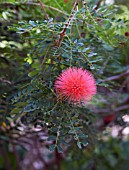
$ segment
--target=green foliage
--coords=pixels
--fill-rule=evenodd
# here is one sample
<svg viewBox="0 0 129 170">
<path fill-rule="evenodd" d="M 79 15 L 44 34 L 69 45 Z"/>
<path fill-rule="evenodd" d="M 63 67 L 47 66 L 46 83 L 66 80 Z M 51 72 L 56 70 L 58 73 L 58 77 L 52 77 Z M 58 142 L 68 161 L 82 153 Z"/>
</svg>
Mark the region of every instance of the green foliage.
<svg viewBox="0 0 129 170">
<path fill-rule="evenodd" d="M 108 141 L 109 142 L 102 141 L 100 140 L 96 148 L 93 149 L 95 150 L 91 150 L 90 146 L 87 150 L 80 151 L 76 151 L 76 149 L 75 149 L 72 151 L 70 153 L 67 158 L 62 164 L 63 164 L 62 169 L 66 169 L 71 170 L 69 169 L 73 168 L 76 170 L 80 170 L 89 169 L 87 170 L 94 168 L 98 170 L 103 169 L 103 170 L 107 170 L 112 169 L 110 170 L 115 170 L 120 169 L 118 170 L 128 169 L 129 164 L 128 163 L 129 158 L 128 157 L 129 153 L 128 146 L 129 148 L 129 143 L 124 141 L 122 141 L 119 139 L 110 138 Z M 75 152 L 78 152 L 78 155 L 75 155 Z M 125 152 L 126 150 L 126 154 Z"/>
<path fill-rule="evenodd" d="M 122 104 L 128 97 L 128 85 L 124 86 L 127 82 L 118 78 L 109 80 L 108 77 L 118 76 L 128 71 L 129 68 L 127 55 L 129 42 L 129 37 L 124 35 L 128 30 L 129 19 L 127 15 L 129 12 L 127 7 L 118 5 L 119 6 L 110 5 L 108 6 L 103 3 L 95 9 L 97 1 L 93 1 L 82 5 L 80 0 L 78 8 L 73 9 L 69 4 L 74 5 L 70 2 L 66 3 L 62 1 L 44 1 L 42 5 L 36 1 L 31 2 L 27 1 L 11 1 L 7 2 L 1 2 L 0 17 L 1 27 L 0 50 L 1 48 L 0 65 L 1 69 L 0 74 L 1 89 L 0 94 L 1 97 L 0 102 L 0 125 L 2 130 L 1 134 L 2 140 L 9 140 L 8 131 L 12 133 L 11 128 L 19 135 L 21 135 L 22 128 L 26 131 L 34 128 L 41 127 L 47 131 L 46 144 L 50 151 L 61 153 L 69 148 L 69 160 L 66 159 L 67 165 L 62 163 L 66 170 L 71 168 L 68 162 L 74 159 L 74 153 L 77 151 L 81 157 L 75 159 L 81 159 L 79 163 L 73 161 L 72 166 L 76 169 L 85 169 L 93 166 L 97 169 L 121 169 L 121 166 L 128 161 L 128 151 L 124 154 L 128 147 L 128 141 L 123 141 L 123 137 L 119 140 L 110 138 L 105 142 L 103 135 L 99 141 L 99 136 L 102 131 L 98 125 L 105 115 L 115 114 L 115 124 L 121 126 L 123 123 L 125 127 L 129 126 L 121 121 L 124 114 L 128 114 L 126 109 L 120 108 Z M 98 88 L 98 93 L 89 105 L 81 106 L 76 106 L 65 101 L 59 100 L 54 90 L 54 83 L 57 77 L 62 71 L 62 70 L 71 66 L 82 67 L 92 72 L 95 76 Z M 73 146 L 81 149 L 81 151 L 71 150 Z M 89 151 L 86 149 L 89 144 L 92 149 Z M 7 129 L 7 134 L 3 130 L 3 128 Z M 15 140 L 15 135 L 10 137 Z M 99 143 L 95 142 L 98 138 Z M 117 79 L 120 81 L 111 81 Z"/>
</svg>

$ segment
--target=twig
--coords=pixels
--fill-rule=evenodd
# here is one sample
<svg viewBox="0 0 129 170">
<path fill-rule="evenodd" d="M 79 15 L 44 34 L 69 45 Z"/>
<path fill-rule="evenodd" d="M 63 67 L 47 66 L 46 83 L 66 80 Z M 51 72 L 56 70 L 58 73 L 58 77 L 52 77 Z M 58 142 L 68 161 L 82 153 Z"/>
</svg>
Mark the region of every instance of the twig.
<svg viewBox="0 0 129 170">
<path fill-rule="evenodd" d="M 85 11 L 82 13 L 83 21 L 82 29 L 84 29 L 85 21 Z M 86 8 L 86 2 L 83 0 L 82 1 L 82 8 Z"/>
<path fill-rule="evenodd" d="M 52 10 L 53 10 L 65 15 L 69 15 L 68 14 L 58 9 L 44 4 L 44 7 L 49 9 Z M 42 6 L 40 4 L 31 2 L 21 2 L 20 4 L 23 5 L 29 5 L 38 6 Z M 15 4 L 7 2 L 1 2 L 0 5 L 8 7 L 6 6 L 15 6 L 19 5 L 19 4 Z"/>
<path fill-rule="evenodd" d="M 47 20 L 49 20 L 49 17 L 47 13 L 46 12 L 45 7 L 44 9 L 45 5 L 40 1 L 42 0 L 38 0 L 40 4 L 40 6 L 41 6 Z M 54 31 L 51 29 L 54 43 L 56 43 L 55 38 Z"/>
<path fill-rule="evenodd" d="M 56 147 L 55 152 L 56 158 L 57 170 L 61 170 L 61 157 L 59 153 L 58 152 L 57 148 Z"/>
<path fill-rule="evenodd" d="M 45 7 L 44 9 L 44 4 L 39 0 L 37 1 L 40 3 L 40 7 L 41 6 L 47 20 L 49 20 L 49 17 L 47 13 L 46 12 Z"/>
<path fill-rule="evenodd" d="M 71 23 L 72 20 L 76 9 L 78 5 L 78 0 L 76 0 L 72 9 L 72 11 L 66 24 L 65 25 L 64 29 L 62 30 L 59 36 L 59 40 L 58 40 L 56 45 L 57 45 L 59 48 L 61 44 L 64 36 L 66 32 L 67 29 Z"/>
<path fill-rule="evenodd" d="M 12 85 L 12 82 L 8 80 L 2 79 L 0 79 L 0 83 L 3 82 L 1 83 L 5 83 L 11 85 Z"/>
<path fill-rule="evenodd" d="M 122 106 L 121 106 L 117 108 L 114 109 L 115 112 L 118 112 L 124 110 L 129 109 L 129 105 L 124 105 Z"/>
<path fill-rule="evenodd" d="M 101 82 L 105 82 L 119 79 L 123 78 L 123 77 L 128 75 L 129 73 L 129 68 L 127 71 L 121 74 L 113 76 L 101 81 Z"/>
<path fill-rule="evenodd" d="M 93 11 L 97 10 L 99 7 L 102 1 L 103 0 L 99 0 L 96 5 L 96 6 Z"/>
<path fill-rule="evenodd" d="M 97 113 L 101 114 L 102 112 L 102 114 L 114 112 L 119 112 L 124 110 L 129 109 L 129 105 L 122 105 L 124 106 L 120 106 L 114 109 L 105 109 L 107 108 L 103 109 L 93 109 L 94 114 L 95 113 Z"/>
</svg>

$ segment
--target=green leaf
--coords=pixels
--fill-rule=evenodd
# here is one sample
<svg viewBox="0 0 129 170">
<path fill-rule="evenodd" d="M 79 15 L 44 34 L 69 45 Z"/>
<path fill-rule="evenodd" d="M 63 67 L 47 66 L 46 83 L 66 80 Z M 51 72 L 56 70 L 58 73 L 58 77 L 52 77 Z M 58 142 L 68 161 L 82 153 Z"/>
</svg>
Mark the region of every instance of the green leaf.
<svg viewBox="0 0 129 170">
<path fill-rule="evenodd" d="M 53 145 L 51 145 L 49 146 L 49 150 L 52 152 L 55 150 L 56 146 L 54 143 Z"/>
<path fill-rule="evenodd" d="M 58 130 L 58 128 L 56 127 L 52 127 L 50 130 L 50 131 L 55 132 L 59 131 Z"/>
<path fill-rule="evenodd" d="M 74 138 L 76 140 L 78 140 L 78 136 L 75 135 Z"/>
<path fill-rule="evenodd" d="M 55 141 L 56 140 L 56 136 L 52 135 L 50 136 L 49 136 L 47 140 L 50 141 Z"/>
<path fill-rule="evenodd" d="M 76 133 L 72 130 L 69 130 L 68 132 L 69 134 L 73 134 Z"/>
<path fill-rule="evenodd" d="M 80 149 L 82 149 L 81 142 L 79 142 L 78 140 L 77 145 L 79 148 Z"/>
<path fill-rule="evenodd" d="M 57 146 L 57 149 L 59 153 L 63 153 L 63 150 L 61 146 Z"/>
<path fill-rule="evenodd" d="M 81 142 L 85 148 L 88 144 L 89 143 L 85 140 L 81 141 Z"/>
<path fill-rule="evenodd" d="M 40 72 L 36 70 L 33 71 L 29 72 L 28 76 L 31 77 L 32 77 L 38 74 Z"/>
<path fill-rule="evenodd" d="M 78 136 L 80 138 L 87 138 L 87 135 L 83 134 L 84 133 L 79 133 Z"/>
<path fill-rule="evenodd" d="M 15 104 L 14 105 L 14 106 L 21 107 L 25 106 L 29 103 L 25 102 L 19 102 Z"/>
<path fill-rule="evenodd" d="M 37 26 L 38 25 L 35 21 L 31 21 L 30 19 L 29 24 L 33 26 Z"/>
<path fill-rule="evenodd" d="M 22 109 L 20 108 L 14 108 L 11 112 L 11 114 L 15 114 L 19 113 Z"/>
<path fill-rule="evenodd" d="M 63 139 L 60 139 L 59 141 L 58 139 L 58 142 L 68 146 L 70 145 Z"/>
</svg>

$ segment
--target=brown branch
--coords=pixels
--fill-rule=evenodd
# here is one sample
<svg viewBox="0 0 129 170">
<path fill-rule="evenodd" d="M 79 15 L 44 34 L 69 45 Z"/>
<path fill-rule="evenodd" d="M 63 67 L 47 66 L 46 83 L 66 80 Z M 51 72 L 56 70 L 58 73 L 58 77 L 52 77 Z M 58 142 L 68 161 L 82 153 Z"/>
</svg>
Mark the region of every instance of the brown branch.
<svg viewBox="0 0 129 170">
<path fill-rule="evenodd" d="M 48 14 L 47 14 L 45 9 L 44 6 L 44 4 L 40 1 L 42 0 L 38 0 L 39 4 L 40 2 L 40 6 L 41 6 L 47 20 L 49 20 L 49 18 Z"/>
<path fill-rule="evenodd" d="M 129 73 L 129 68 L 127 71 L 121 74 L 113 76 L 101 81 L 101 82 L 105 82 L 109 81 L 116 80 L 120 79 L 128 75 Z"/>
<path fill-rule="evenodd" d="M 97 10 L 99 7 L 102 1 L 103 0 L 99 0 L 96 5 L 96 6 L 93 11 Z"/>
<path fill-rule="evenodd" d="M 5 83 L 11 85 L 13 84 L 11 81 L 3 79 L 0 79 L 0 83 Z"/>
<path fill-rule="evenodd" d="M 129 105 L 124 105 L 122 106 L 121 106 L 117 108 L 114 109 L 115 112 L 118 112 L 124 110 L 129 109 Z"/>
<path fill-rule="evenodd" d="M 59 153 L 58 152 L 57 148 L 56 147 L 55 152 L 56 160 L 57 170 L 61 170 L 61 157 Z"/>
<path fill-rule="evenodd" d="M 64 36 L 65 36 L 66 31 L 69 26 L 70 25 L 73 18 L 75 12 L 74 12 L 76 9 L 78 5 L 78 0 L 76 0 L 72 9 L 72 11 L 66 24 L 65 25 L 64 29 L 62 30 L 59 36 L 59 40 L 58 40 L 56 45 L 57 45 L 59 48 L 61 44 Z"/>
<path fill-rule="evenodd" d="M 49 20 L 49 17 L 47 13 L 46 12 L 45 7 L 44 9 L 45 5 L 40 1 L 42 0 L 38 0 L 40 4 L 40 6 L 41 6 L 47 20 Z M 52 34 L 52 35 L 54 43 L 56 43 L 55 38 L 54 32 L 51 28 Z"/>
<path fill-rule="evenodd" d="M 58 9 L 44 4 L 44 7 L 49 9 L 52 10 L 56 11 L 62 14 L 68 15 L 68 14 Z M 7 2 L 1 2 L 0 5 L 3 6 L 8 7 L 9 6 L 10 7 L 17 6 L 18 4 L 15 5 L 15 4 Z M 42 6 L 40 4 L 31 2 L 22 2 L 19 4 L 23 5 L 27 5 L 38 6 Z"/>
<path fill-rule="evenodd" d="M 99 114 L 111 113 L 118 112 L 129 109 L 129 105 L 128 104 L 126 105 L 120 106 L 116 108 L 112 109 L 105 109 L 107 108 L 103 109 L 93 109 L 93 112 Z"/>
<path fill-rule="evenodd" d="M 82 7 L 85 8 L 86 8 L 86 2 L 83 0 L 82 1 Z M 83 14 L 83 17 L 85 17 L 85 11 Z"/>
<path fill-rule="evenodd" d="M 83 24 L 81 28 L 84 29 L 85 21 L 85 10 L 82 15 L 83 19 Z M 86 8 L 86 2 L 83 0 L 82 1 L 82 8 Z"/>
</svg>

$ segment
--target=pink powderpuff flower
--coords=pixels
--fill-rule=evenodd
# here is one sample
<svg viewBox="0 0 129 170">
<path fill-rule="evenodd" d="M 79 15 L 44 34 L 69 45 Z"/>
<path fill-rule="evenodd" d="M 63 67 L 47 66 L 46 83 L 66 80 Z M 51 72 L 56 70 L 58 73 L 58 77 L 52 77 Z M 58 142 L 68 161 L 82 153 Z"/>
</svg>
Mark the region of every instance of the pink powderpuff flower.
<svg viewBox="0 0 129 170">
<path fill-rule="evenodd" d="M 69 103 L 74 103 L 75 105 L 78 104 L 85 103 L 85 104 L 92 99 L 93 95 L 95 95 L 97 90 L 96 85 L 96 84 L 95 80 L 93 76 L 90 72 L 86 70 L 81 68 L 71 67 L 72 68 L 68 68 L 61 73 L 57 78 L 54 85 L 55 89 L 56 92 L 59 98 L 63 98 L 63 100 L 65 100 L 67 99 Z"/>
</svg>

